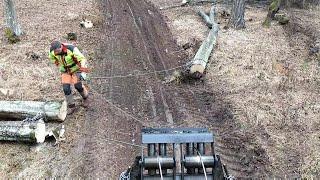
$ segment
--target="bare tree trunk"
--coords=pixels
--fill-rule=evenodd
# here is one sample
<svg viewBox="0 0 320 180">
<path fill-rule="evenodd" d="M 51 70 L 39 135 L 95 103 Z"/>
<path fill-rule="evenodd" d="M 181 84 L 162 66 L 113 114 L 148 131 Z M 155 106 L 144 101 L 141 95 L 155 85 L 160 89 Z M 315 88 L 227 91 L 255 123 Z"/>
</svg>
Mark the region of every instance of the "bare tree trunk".
<svg viewBox="0 0 320 180">
<path fill-rule="evenodd" d="M 4 10 L 6 21 L 6 25 L 16 36 L 20 36 L 22 33 L 22 31 L 19 24 L 18 23 L 15 9 L 14 2 L 13 0 L 4 0 L 4 6 L 5 12 Z"/>
<path fill-rule="evenodd" d="M 198 15 L 202 17 L 208 27 L 211 29 L 213 24 L 212 25 L 213 22 L 213 20 L 212 22 L 210 18 L 203 10 L 199 9 L 198 11 Z"/>
<path fill-rule="evenodd" d="M 232 13 L 231 18 L 229 22 L 229 26 L 230 26 L 236 29 L 240 29 L 245 28 L 244 11 L 245 13 L 245 0 L 234 0 L 233 6 L 232 9 Z"/>
</svg>

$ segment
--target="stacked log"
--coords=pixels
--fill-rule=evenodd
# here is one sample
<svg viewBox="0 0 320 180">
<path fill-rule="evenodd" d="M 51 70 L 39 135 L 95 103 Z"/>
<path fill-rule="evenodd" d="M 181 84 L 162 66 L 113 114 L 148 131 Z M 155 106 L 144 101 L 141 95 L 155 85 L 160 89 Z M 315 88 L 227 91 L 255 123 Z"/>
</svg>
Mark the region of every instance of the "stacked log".
<svg viewBox="0 0 320 180">
<path fill-rule="evenodd" d="M 26 101 L 0 101 L 0 121 L 19 119 L 21 120 L 31 116 L 35 116 L 36 114 L 40 112 L 44 114 L 46 118 L 47 121 L 60 121 L 60 122 L 65 120 L 67 113 L 67 105 L 65 101 L 61 102 L 63 103 L 57 102 L 48 102 Z"/>
<path fill-rule="evenodd" d="M 41 115 L 37 114 L 34 118 L 27 118 L 23 121 L 0 121 L 0 141 L 16 141 L 20 142 L 39 143 L 43 143 L 47 134 L 46 129 L 45 122 L 44 124 L 43 118 L 44 116 L 40 114 Z"/>
<path fill-rule="evenodd" d="M 47 102 L 25 101 L 0 101 L 0 141 L 13 141 L 33 143 L 43 143 L 47 135 L 48 136 L 54 136 L 58 142 L 62 133 L 57 136 L 54 134 L 56 130 L 49 132 L 46 131 L 46 126 L 44 121 L 64 121 L 66 117 L 67 113 L 67 105 L 65 101 L 61 102 Z"/>
</svg>

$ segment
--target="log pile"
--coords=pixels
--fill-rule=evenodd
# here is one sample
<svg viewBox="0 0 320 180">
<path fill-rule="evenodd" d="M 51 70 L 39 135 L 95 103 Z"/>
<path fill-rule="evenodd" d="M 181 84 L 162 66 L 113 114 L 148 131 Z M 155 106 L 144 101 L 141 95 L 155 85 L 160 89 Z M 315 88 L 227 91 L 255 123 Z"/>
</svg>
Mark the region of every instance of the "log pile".
<svg viewBox="0 0 320 180">
<path fill-rule="evenodd" d="M 21 121 L 0 121 L 0 141 L 16 141 L 20 142 L 39 143 L 43 143 L 47 134 L 45 124 L 43 120 L 44 116 L 43 114 L 39 114 L 32 118 L 26 118 L 25 120 Z"/>
<path fill-rule="evenodd" d="M 65 101 L 61 102 L 47 102 L 25 101 L 0 101 L 0 141 L 12 141 L 34 143 L 43 143 L 46 137 L 53 136 L 58 144 L 61 139 L 64 132 L 64 126 L 53 129 L 54 130 L 47 131 L 45 121 L 64 121 L 66 117 L 67 113 L 67 106 Z"/>
<path fill-rule="evenodd" d="M 26 101 L 0 101 L 0 121 L 12 120 L 19 119 L 21 120 L 31 116 L 35 116 L 38 112 L 44 113 L 45 116 L 47 121 L 62 121 L 66 118 L 67 112 L 67 105 L 65 101 L 61 103 L 59 102 L 48 102 Z"/>
</svg>

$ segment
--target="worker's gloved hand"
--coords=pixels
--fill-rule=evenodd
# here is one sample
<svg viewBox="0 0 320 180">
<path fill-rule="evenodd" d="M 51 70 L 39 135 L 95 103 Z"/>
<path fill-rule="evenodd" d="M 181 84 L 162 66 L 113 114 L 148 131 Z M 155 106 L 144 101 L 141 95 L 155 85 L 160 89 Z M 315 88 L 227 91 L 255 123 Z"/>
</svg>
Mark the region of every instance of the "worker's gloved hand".
<svg viewBox="0 0 320 180">
<path fill-rule="evenodd" d="M 87 73 L 81 72 L 77 72 L 76 74 L 77 78 L 81 81 L 86 81 L 87 79 Z"/>
<path fill-rule="evenodd" d="M 81 72 L 80 76 L 80 80 L 84 80 L 83 81 L 87 80 L 87 73 Z"/>
<path fill-rule="evenodd" d="M 55 64 L 57 66 L 59 66 L 59 63 L 56 59 Z"/>
</svg>

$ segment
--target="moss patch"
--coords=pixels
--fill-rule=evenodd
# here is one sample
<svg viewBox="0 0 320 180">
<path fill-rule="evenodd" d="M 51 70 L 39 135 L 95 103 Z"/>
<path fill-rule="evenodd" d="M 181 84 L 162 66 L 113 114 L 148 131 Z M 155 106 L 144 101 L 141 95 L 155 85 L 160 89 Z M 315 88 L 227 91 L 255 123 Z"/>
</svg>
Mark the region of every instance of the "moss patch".
<svg viewBox="0 0 320 180">
<path fill-rule="evenodd" d="M 5 36 L 11 44 L 12 44 L 16 43 L 20 41 L 20 38 L 9 28 L 5 28 L 4 32 L 5 34 Z"/>
</svg>

